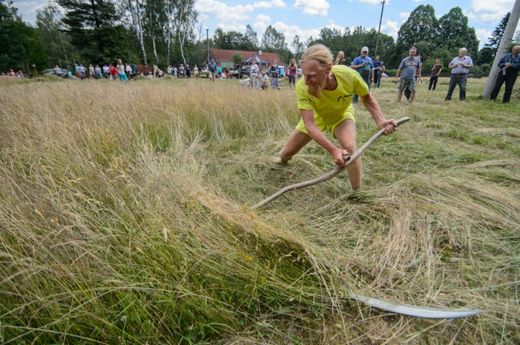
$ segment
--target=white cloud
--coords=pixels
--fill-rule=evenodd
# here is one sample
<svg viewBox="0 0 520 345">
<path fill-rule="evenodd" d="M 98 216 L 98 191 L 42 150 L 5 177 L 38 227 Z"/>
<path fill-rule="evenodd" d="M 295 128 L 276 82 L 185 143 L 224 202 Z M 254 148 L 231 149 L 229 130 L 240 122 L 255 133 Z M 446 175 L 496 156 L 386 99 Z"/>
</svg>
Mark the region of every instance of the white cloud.
<svg viewBox="0 0 520 345">
<path fill-rule="evenodd" d="M 46 6 L 47 2 L 46 0 L 13 0 L 13 4 L 18 10 L 18 14 L 22 14 L 22 20 L 33 24 L 36 22 L 36 11 L 42 9 Z"/>
<path fill-rule="evenodd" d="M 285 2 L 282 0 L 273 0 L 271 1 L 260 1 L 253 4 L 254 7 L 257 8 L 267 9 L 268 8 L 285 8 L 286 6 Z"/>
<path fill-rule="evenodd" d="M 315 39 L 318 38 L 321 30 L 324 27 L 332 29 L 338 29 L 342 34 L 345 28 L 333 23 L 331 23 L 323 27 L 303 29 L 296 25 L 288 25 L 282 22 L 277 22 L 272 25 L 276 30 L 284 34 L 289 49 L 292 49 L 291 45 L 293 41 L 295 36 L 298 35 L 300 42 L 306 42 L 311 36 Z"/>
<path fill-rule="evenodd" d="M 304 14 L 315 15 L 319 15 L 324 16 L 328 15 L 328 10 L 330 6 L 328 0 L 295 0 L 294 7 L 299 9 L 303 9 Z"/>
<path fill-rule="evenodd" d="M 240 32 L 244 33 L 246 29 L 246 25 L 242 24 L 230 23 L 219 23 L 217 26 L 217 27 L 222 29 L 224 33 L 225 32 L 233 31 Z"/>
<path fill-rule="evenodd" d="M 380 0 L 356 0 L 356 2 L 371 4 L 376 5 L 377 3 L 377 5 L 381 4 L 382 1 Z M 387 1 L 386 0 L 385 5 L 387 5 L 391 2 L 389 1 Z M 422 0 L 418 0 L 420 1 Z"/>
<path fill-rule="evenodd" d="M 235 21 L 246 20 L 250 18 L 249 14 L 257 9 L 280 8 L 286 7 L 285 1 L 281 0 L 261 1 L 250 4 L 242 5 L 228 5 L 222 1 L 216 0 L 196 0 L 195 7 L 197 11 L 203 15 L 215 16 L 219 19 L 224 21 L 237 20 Z"/>
<path fill-rule="evenodd" d="M 400 27 L 398 23 L 395 21 L 387 20 L 382 23 L 381 28 L 381 32 L 391 36 L 395 39 L 397 39 L 398 33 Z"/>
<path fill-rule="evenodd" d="M 501 20 L 513 7 L 514 0 L 472 0 L 470 14 L 473 17 L 481 21 L 488 22 L 497 22 Z"/>
<path fill-rule="evenodd" d="M 481 47 L 483 47 L 488 41 L 489 37 L 491 37 L 491 32 L 490 30 L 478 28 L 479 29 L 475 29 L 477 38 L 479 41 L 480 48 Z"/>
<path fill-rule="evenodd" d="M 262 14 L 258 14 L 255 22 L 252 26 L 258 34 L 258 35 L 262 35 L 265 30 L 265 28 L 271 23 L 271 19 L 269 16 Z"/>
<path fill-rule="evenodd" d="M 401 12 L 400 11 L 399 16 L 402 22 L 405 22 L 408 18 L 410 16 L 411 12 Z"/>
</svg>

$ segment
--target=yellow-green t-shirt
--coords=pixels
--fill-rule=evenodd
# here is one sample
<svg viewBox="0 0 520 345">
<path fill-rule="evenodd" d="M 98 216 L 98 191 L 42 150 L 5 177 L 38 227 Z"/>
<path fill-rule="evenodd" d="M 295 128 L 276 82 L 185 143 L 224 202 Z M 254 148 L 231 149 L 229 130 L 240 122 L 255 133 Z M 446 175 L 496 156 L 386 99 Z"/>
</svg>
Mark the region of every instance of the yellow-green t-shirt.
<svg viewBox="0 0 520 345">
<path fill-rule="evenodd" d="M 337 86 L 335 90 L 322 90 L 320 98 L 315 97 L 309 94 L 303 78 L 298 81 L 296 85 L 297 107 L 301 110 L 313 110 L 315 123 L 321 131 L 329 131 L 333 132 L 334 128 L 346 119 L 350 119 L 354 120 L 354 111 L 352 103 L 352 96 L 355 94 L 362 96 L 368 95 L 369 91 L 368 85 L 355 70 L 343 65 L 334 65 L 332 70 L 337 82 Z M 307 132 L 302 118 L 295 128 L 306 134 Z"/>
</svg>

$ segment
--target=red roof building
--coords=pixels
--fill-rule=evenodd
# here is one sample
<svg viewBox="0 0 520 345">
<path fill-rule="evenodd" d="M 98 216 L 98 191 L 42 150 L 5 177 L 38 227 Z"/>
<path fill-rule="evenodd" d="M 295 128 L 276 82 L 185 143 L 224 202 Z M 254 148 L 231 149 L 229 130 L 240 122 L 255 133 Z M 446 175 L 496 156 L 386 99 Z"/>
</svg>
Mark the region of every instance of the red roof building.
<svg viewBox="0 0 520 345">
<path fill-rule="evenodd" d="M 257 61 L 261 61 L 261 63 L 264 61 L 271 65 L 281 65 L 285 66 L 286 63 L 280 59 L 280 57 L 276 53 L 257 51 L 250 51 L 228 50 L 223 49 L 211 48 L 210 51 L 210 57 L 215 60 L 216 63 L 220 63 L 224 67 L 230 68 L 234 67 L 234 63 L 233 56 L 237 54 L 241 55 L 244 62 L 254 56 L 258 56 Z"/>
</svg>

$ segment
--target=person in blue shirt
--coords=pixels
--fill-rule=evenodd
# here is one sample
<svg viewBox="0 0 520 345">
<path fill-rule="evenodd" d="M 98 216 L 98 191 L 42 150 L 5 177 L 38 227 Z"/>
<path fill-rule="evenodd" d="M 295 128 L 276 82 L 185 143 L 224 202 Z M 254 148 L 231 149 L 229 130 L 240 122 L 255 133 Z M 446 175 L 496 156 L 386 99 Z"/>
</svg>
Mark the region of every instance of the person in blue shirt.
<svg viewBox="0 0 520 345">
<path fill-rule="evenodd" d="M 500 71 L 491 94 L 490 100 L 496 100 L 497 97 L 503 83 L 505 82 L 505 91 L 503 97 L 503 103 L 508 103 L 510 99 L 512 91 L 520 69 L 520 45 L 516 45 L 512 48 L 512 52 L 507 54 L 501 58 L 498 65 L 500 69 Z"/>
<path fill-rule="evenodd" d="M 380 60 L 379 56 L 376 56 L 374 61 L 373 64 L 373 80 L 374 86 L 378 88 L 380 87 L 381 77 L 385 69 L 383 61 Z"/>
<path fill-rule="evenodd" d="M 366 46 L 361 49 L 361 55 L 357 57 L 352 61 L 351 68 L 355 70 L 360 74 L 362 78 L 367 84 L 370 90 L 371 83 L 373 79 L 372 72 L 374 65 L 373 60 L 368 56 L 369 50 Z M 357 104 L 358 98 L 357 93 L 353 98 L 353 102 Z"/>
</svg>

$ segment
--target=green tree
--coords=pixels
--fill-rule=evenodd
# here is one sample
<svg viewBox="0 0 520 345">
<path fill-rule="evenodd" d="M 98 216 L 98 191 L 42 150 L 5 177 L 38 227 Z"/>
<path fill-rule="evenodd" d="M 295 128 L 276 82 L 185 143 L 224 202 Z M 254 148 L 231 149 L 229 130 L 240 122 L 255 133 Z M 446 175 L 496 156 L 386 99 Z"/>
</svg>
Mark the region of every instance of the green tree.
<svg viewBox="0 0 520 345">
<path fill-rule="evenodd" d="M 287 50 L 287 47 L 283 33 L 277 31 L 273 26 L 269 25 L 266 29 L 263 35 L 262 40 L 262 48 L 267 51 Z"/>
<path fill-rule="evenodd" d="M 258 48 L 258 39 L 257 34 L 249 24 L 246 27 L 246 31 L 244 35 L 242 47 L 243 50 L 248 50 L 250 51 L 259 49 Z"/>
<path fill-rule="evenodd" d="M 120 25 L 117 25 L 117 17 L 114 4 L 108 0 L 58 0 L 58 3 L 65 9 L 66 13 L 63 19 L 64 24 L 74 46 L 80 53 L 82 58 L 90 62 L 102 62 L 113 61 L 117 58 L 128 58 L 127 55 L 133 55 L 131 52 L 132 48 L 128 44 L 131 38 L 127 30 Z"/>
<path fill-rule="evenodd" d="M 462 47 L 466 47 L 468 50 L 468 55 L 475 57 L 477 56 L 479 42 L 476 37 L 475 30 L 468 27 L 468 19 L 459 7 L 454 7 L 446 14 L 439 19 L 439 37 L 437 42 L 437 46 L 442 47 L 454 52 Z"/>
<path fill-rule="evenodd" d="M 412 11 L 405 23 L 401 26 L 398 33 L 397 48 L 401 53 L 402 57 L 406 55 L 409 48 L 413 46 L 418 42 L 429 42 L 432 50 L 438 40 L 439 33 L 438 30 L 438 23 L 435 14 L 434 8 L 430 5 L 420 5 Z"/>
<path fill-rule="evenodd" d="M 490 38 L 488 38 L 488 43 L 485 44 L 485 47 L 492 49 L 493 54 L 493 58 L 494 57 L 498 48 L 500 44 L 500 42 L 503 36 L 510 16 L 510 12 L 508 12 L 502 19 L 501 21 L 494 30 Z"/>
<path fill-rule="evenodd" d="M 47 58 L 41 42 L 39 31 L 25 24 L 17 14 L 17 8 L 10 3 L 6 3 L 4 0 L 0 0 L 0 40 L 1 44 L 0 57 L 0 71 L 6 72 L 11 68 L 19 70 L 23 70 L 27 73 L 32 70 L 33 65 L 38 69 L 44 69 L 47 65 Z"/>
<path fill-rule="evenodd" d="M 241 54 L 237 53 L 232 56 L 233 62 L 236 65 L 241 65 L 241 64 L 243 60 L 243 56 Z"/>
<path fill-rule="evenodd" d="M 50 64 L 65 67 L 71 64 L 73 60 L 77 60 L 78 56 L 74 48 L 70 43 L 70 39 L 64 31 L 63 33 L 63 24 L 61 20 L 61 14 L 55 4 L 50 3 L 42 10 L 37 10 L 36 20 L 36 24 L 39 31 L 48 60 Z"/>
<path fill-rule="evenodd" d="M 493 63 L 494 56 L 496 51 L 497 50 L 489 47 L 483 47 L 478 53 L 476 64 L 479 65 L 485 64 L 489 64 Z"/>
<path fill-rule="evenodd" d="M 291 45 L 291 46 L 293 49 L 294 54 L 297 59 L 299 59 L 301 56 L 304 50 L 304 46 L 303 42 L 301 42 L 299 37 L 300 36 L 296 35 L 295 36 Z"/>
</svg>

